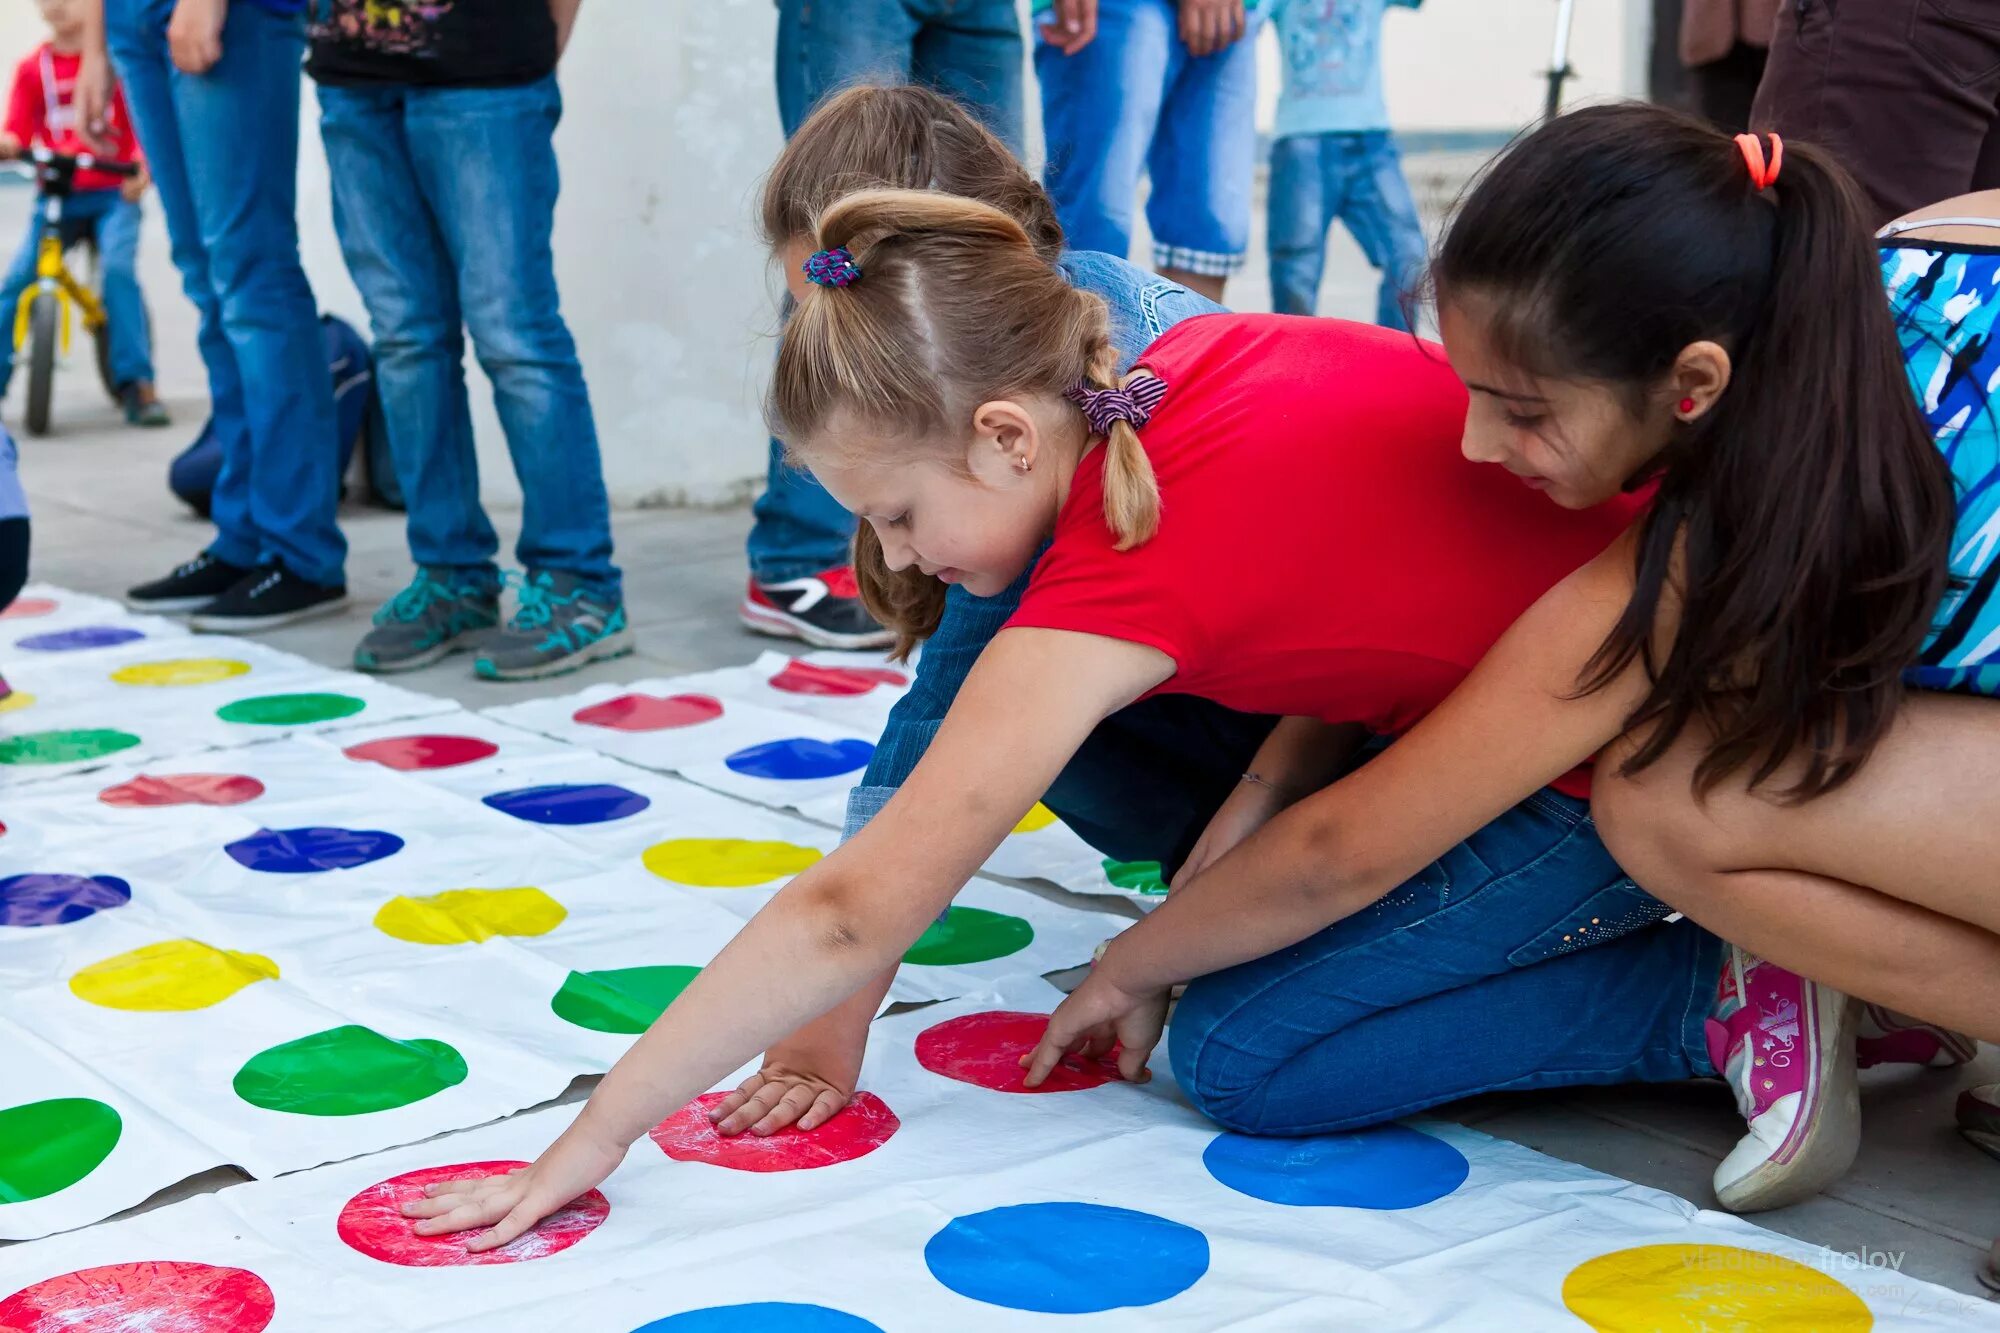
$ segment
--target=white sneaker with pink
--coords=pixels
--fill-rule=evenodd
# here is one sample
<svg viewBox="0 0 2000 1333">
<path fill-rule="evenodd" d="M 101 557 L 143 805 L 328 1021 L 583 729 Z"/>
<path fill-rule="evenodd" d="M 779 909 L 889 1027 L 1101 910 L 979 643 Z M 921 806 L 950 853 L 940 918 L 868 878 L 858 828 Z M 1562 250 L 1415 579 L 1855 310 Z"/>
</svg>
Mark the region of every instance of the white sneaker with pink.
<svg viewBox="0 0 2000 1333">
<path fill-rule="evenodd" d="M 1749 1130 L 1714 1173 L 1714 1188 L 1721 1206 L 1736 1213 L 1782 1207 L 1814 1196 L 1846 1172 L 1858 1152 L 1860 1123 L 1856 1069 L 1856 1005 L 1846 996 L 1729 945 L 1707 1033 L 1710 1054 L 1718 1073 L 1729 1083 Z"/>
</svg>

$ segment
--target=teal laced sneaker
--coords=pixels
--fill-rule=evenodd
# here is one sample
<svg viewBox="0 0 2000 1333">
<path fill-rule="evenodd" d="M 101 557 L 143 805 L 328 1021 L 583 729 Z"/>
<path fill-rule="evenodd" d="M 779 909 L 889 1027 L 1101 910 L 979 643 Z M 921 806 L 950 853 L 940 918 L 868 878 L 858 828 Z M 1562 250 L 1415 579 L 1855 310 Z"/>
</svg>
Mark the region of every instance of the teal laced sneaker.
<svg viewBox="0 0 2000 1333">
<path fill-rule="evenodd" d="M 356 648 L 353 661 L 358 670 L 379 673 L 411 670 L 426 666 L 450 654 L 475 647 L 480 636 L 499 625 L 498 582 L 491 579 L 470 579 L 463 571 L 422 566 L 409 585 L 375 613 L 373 627 Z"/>
<path fill-rule="evenodd" d="M 531 570 L 519 583 L 519 607 L 505 628 L 486 637 L 475 661 L 476 674 L 492 680 L 527 680 L 568 673 L 593 662 L 621 656 L 634 650 L 622 600 L 570 573 Z"/>
</svg>

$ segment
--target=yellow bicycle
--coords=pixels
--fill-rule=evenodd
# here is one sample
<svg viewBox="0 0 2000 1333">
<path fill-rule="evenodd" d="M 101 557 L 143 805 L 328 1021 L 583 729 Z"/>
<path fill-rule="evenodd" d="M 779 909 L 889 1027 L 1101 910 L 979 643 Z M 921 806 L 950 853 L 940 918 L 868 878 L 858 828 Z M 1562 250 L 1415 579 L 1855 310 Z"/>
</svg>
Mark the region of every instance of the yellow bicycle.
<svg viewBox="0 0 2000 1333">
<path fill-rule="evenodd" d="M 141 169 L 137 164 L 99 160 L 88 154 L 68 155 L 37 146 L 29 153 L 36 175 L 41 222 L 35 282 L 23 292 L 15 311 L 12 342 L 18 367 L 25 348 L 28 376 L 25 427 L 31 435 L 42 436 L 49 430 L 54 368 L 58 357 L 69 354 L 73 308 L 95 343 L 98 371 L 107 391 L 116 401 L 117 391 L 110 369 L 108 319 L 94 281 L 82 281 L 69 269 L 64 242 L 63 204 L 73 191 L 77 171 L 86 169 L 122 176 L 136 176 Z"/>
</svg>

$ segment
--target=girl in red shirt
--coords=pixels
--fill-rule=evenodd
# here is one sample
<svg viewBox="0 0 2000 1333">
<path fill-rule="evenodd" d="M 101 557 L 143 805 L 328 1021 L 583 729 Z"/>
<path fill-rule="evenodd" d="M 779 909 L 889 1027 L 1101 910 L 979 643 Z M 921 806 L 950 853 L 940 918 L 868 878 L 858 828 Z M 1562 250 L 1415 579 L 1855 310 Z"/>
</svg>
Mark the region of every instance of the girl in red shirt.
<svg viewBox="0 0 2000 1333">
<path fill-rule="evenodd" d="M 947 585 L 995 595 L 1036 565 L 1018 614 L 982 653 L 921 763 L 873 822 L 781 891 L 618 1063 L 559 1142 L 521 1174 L 445 1185 L 413 1209 L 424 1234 L 492 1225 L 475 1247 L 502 1244 L 608 1174 L 636 1138 L 749 1056 L 827 1012 L 896 963 L 1106 718 L 1151 693 L 1189 690 L 1241 710 L 1289 715 L 1273 733 L 1244 787 L 1289 800 L 1351 766 L 1367 734 L 1400 731 L 1436 705 L 1528 604 L 1615 539 L 1639 509 L 1630 497 L 1567 514 L 1458 453 L 1466 396 L 1438 349 L 1405 335 L 1331 321 L 1214 315 L 1183 321 L 1149 347 L 1128 383 L 1116 384 L 1103 302 L 1070 286 L 1035 250 L 1019 222 L 988 205 L 936 193 L 882 190 L 850 195 L 823 213 L 807 273 L 815 285 L 787 326 L 771 398 L 776 430 L 863 525 L 856 562 L 875 610 L 909 642 L 935 626 Z M 1230 945 L 1287 959 L 1298 984 L 1273 986 L 1267 1028 L 1311 1026 L 1322 1040 L 1263 1128 L 1288 1132 L 1382 1119 L 1480 1088 L 1707 1074 L 1699 1024 L 1720 963 L 1720 945 L 1638 890 L 1602 849 L 1572 764 L 1546 775 L 1552 786 L 1491 807 L 1470 837 L 1381 882 L 1374 903 L 1319 893 L 1339 848 L 1300 848 L 1290 917 L 1269 910 L 1230 918 Z M 821 1123 L 852 1091 L 851 1075 L 766 1066 L 757 1129 Z M 1535 977 L 1573 978 L 1545 1017 Z M 1417 1049 L 1366 1035 L 1408 1021 Z M 1488 1041 L 1436 1016 L 1440 1005 L 1492 1032 Z M 1138 1078 L 1149 1041 L 1134 1042 L 1123 1069 Z M 1562 966 L 1599 953 L 1609 960 L 1592 972 Z M 1601 1012 L 1587 1028 L 1571 1019 L 1591 1003 Z"/>
</svg>

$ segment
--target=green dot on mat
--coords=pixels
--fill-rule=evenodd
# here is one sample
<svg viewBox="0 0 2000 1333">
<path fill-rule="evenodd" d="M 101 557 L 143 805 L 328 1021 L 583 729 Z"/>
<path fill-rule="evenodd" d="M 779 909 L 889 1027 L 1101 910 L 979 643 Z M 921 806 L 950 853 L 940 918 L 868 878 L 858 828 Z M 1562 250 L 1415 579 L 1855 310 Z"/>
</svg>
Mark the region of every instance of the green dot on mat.
<svg viewBox="0 0 2000 1333">
<path fill-rule="evenodd" d="M 299 725 L 339 719 L 361 712 L 366 706 L 364 701 L 349 695 L 329 693 L 298 693 L 259 696 L 236 701 L 217 710 L 217 716 L 224 721 L 258 725 Z"/>
<path fill-rule="evenodd" d="M 65 763 L 96 759 L 140 744 L 139 737 L 116 729 L 69 729 L 27 733 L 0 739 L 0 763 L 21 765 Z"/>
<path fill-rule="evenodd" d="M 1101 863 L 1107 879 L 1116 887 L 1149 896 L 1165 895 L 1169 888 L 1163 878 L 1162 867 L 1158 861 L 1136 861 L 1126 862 L 1106 859 Z"/>
<path fill-rule="evenodd" d="M 444 1042 L 428 1039 L 394 1040 L 366 1027 L 346 1024 L 267 1048 L 249 1059 L 234 1076 L 233 1087 L 240 1098 L 263 1109 L 298 1114 L 328 1116 L 364 1114 L 413 1104 L 465 1080 L 468 1070 L 461 1053 Z"/>
<path fill-rule="evenodd" d="M 62 1098 L 33 1102 L 0 1109 L 0 1204 L 21 1202 L 52 1195 L 84 1179 L 106 1159 L 119 1140 L 122 1130 L 121 1116 L 108 1104 L 89 1098 Z"/>
<path fill-rule="evenodd" d="M 983 962 L 1007 956 L 1026 948 L 1034 938 L 1033 926 L 1023 918 L 976 908 L 954 906 L 949 909 L 944 919 L 933 923 L 903 958 L 903 962 L 919 965 L 947 965 Z"/>
<path fill-rule="evenodd" d="M 619 1034 L 640 1034 L 664 1011 L 701 970 L 692 966 L 669 965 L 636 967 L 587 972 L 572 971 L 551 1001 L 552 1012 L 569 1023 L 596 1031 Z"/>
</svg>

